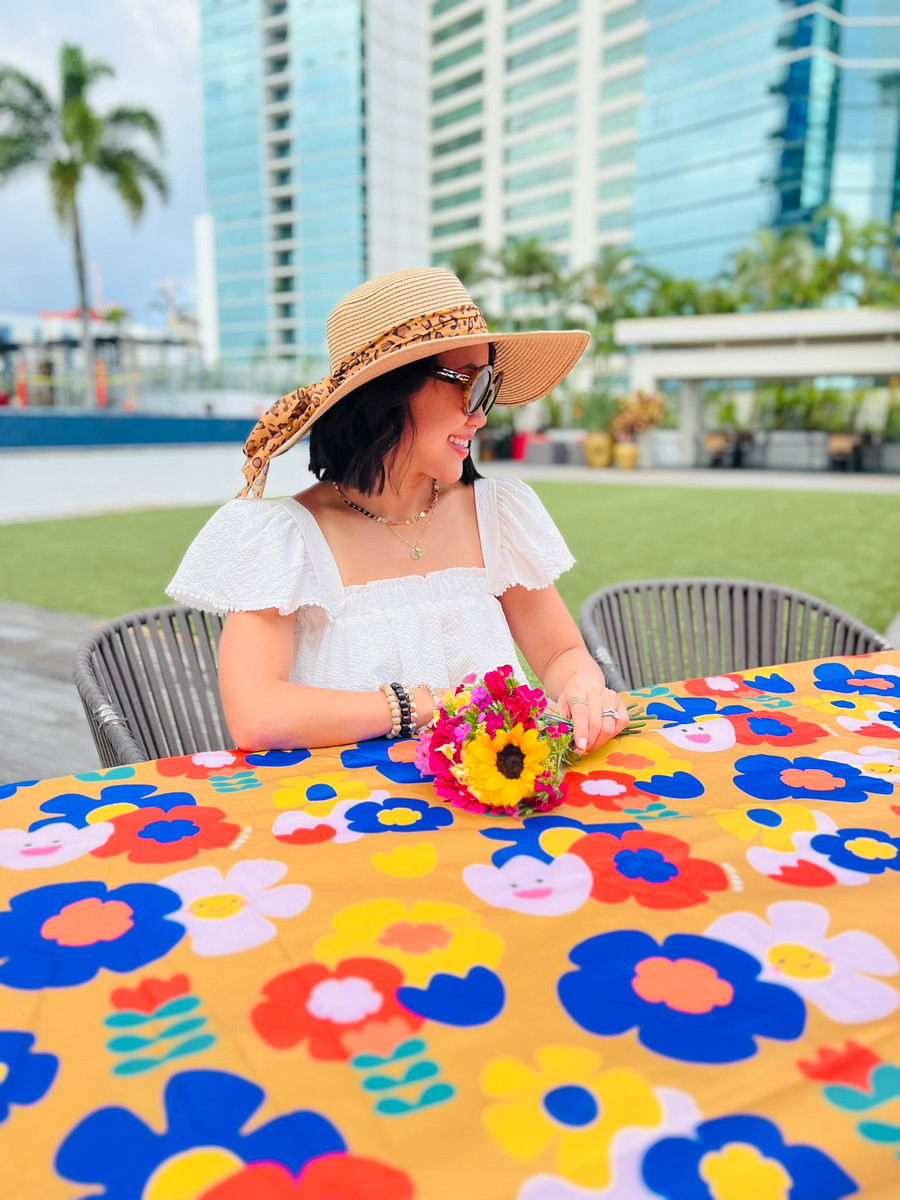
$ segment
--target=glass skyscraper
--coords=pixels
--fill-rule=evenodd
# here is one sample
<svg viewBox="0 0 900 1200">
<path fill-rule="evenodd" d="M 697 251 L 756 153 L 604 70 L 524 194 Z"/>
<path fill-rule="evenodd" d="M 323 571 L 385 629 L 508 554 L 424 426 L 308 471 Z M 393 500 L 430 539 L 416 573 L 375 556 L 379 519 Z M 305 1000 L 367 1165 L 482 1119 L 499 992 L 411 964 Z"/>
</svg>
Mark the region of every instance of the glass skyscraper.
<svg viewBox="0 0 900 1200">
<path fill-rule="evenodd" d="M 220 355 L 223 361 L 270 357 L 321 359 L 325 351 L 325 321 L 336 300 L 371 274 L 424 262 L 427 256 L 422 159 L 427 118 L 422 106 L 426 14 L 416 0 L 202 0 L 202 56 L 207 194 L 212 220 Z M 414 69 L 397 78 L 396 54 L 411 54 Z"/>
<path fill-rule="evenodd" d="M 898 150 L 900 135 L 900 0 L 851 0 L 803 4 L 788 0 L 716 0 L 644 0 L 642 100 L 635 116 L 633 208 L 628 215 L 633 243 L 653 264 L 681 275 L 709 278 L 758 228 L 806 225 L 821 241 L 828 229 L 812 219 L 827 204 L 856 218 L 889 221 L 898 207 Z"/>
</svg>

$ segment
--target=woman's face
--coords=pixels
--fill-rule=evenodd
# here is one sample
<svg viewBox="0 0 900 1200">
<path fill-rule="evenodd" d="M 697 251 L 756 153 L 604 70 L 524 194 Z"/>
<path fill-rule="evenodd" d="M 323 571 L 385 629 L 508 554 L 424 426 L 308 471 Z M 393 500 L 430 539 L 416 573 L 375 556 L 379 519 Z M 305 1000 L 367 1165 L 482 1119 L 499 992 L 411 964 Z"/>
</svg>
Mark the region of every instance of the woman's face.
<svg viewBox="0 0 900 1200">
<path fill-rule="evenodd" d="M 410 401 L 411 429 L 402 441 L 397 460 L 399 465 L 409 464 L 408 468 L 444 483 L 453 483 L 461 477 L 463 463 L 470 451 L 470 445 L 476 431 L 485 425 L 486 417 L 482 409 L 468 417 L 463 410 L 464 390 L 458 386 L 446 380 L 428 379 Z M 471 375 L 489 362 L 489 346 L 485 343 L 447 351 L 437 356 L 438 365 Z"/>
</svg>

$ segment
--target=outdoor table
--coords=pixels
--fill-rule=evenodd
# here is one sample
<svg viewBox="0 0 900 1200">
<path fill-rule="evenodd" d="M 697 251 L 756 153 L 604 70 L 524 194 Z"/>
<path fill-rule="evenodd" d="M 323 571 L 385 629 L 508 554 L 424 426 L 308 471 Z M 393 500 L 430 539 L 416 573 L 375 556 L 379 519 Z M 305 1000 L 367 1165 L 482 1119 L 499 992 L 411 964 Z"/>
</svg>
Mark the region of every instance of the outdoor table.
<svg viewBox="0 0 900 1200">
<path fill-rule="evenodd" d="M 449 809 L 412 765 L 414 743 L 382 740 L 312 752 L 206 753 L 0 788 L 0 1196 L 36 1200 L 100 1195 L 116 1200 L 632 1200 L 641 1197 L 822 1200 L 900 1196 L 900 1054 L 897 891 L 900 849 L 900 651 L 751 670 L 637 691 L 654 721 L 583 759 L 569 773 L 566 805 L 522 822 Z"/>
</svg>

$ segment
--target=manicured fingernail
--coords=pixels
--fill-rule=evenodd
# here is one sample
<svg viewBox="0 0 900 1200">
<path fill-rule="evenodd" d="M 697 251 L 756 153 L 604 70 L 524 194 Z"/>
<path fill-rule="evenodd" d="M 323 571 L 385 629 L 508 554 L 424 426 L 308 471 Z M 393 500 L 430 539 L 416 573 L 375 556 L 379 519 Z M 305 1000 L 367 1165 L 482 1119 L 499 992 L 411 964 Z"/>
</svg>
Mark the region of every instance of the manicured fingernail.
<svg viewBox="0 0 900 1200">
<path fill-rule="evenodd" d="M 577 740 L 577 748 L 580 750 L 584 750 L 587 746 L 587 742 L 586 738 L 582 737 Z"/>
</svg>

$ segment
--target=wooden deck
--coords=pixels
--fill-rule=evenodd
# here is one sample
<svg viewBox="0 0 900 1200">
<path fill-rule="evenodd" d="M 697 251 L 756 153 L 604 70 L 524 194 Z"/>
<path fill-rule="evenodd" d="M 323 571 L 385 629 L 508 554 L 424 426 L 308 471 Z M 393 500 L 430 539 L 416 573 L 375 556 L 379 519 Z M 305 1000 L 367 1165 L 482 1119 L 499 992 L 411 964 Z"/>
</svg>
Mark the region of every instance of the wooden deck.
<svg viewBox="0 0 900 1200">
<path fill-rule="evenodd" d="M 76 647 L 102 620 L 75 614 L 53 612 L 0 601 L 0 784 L 30 779 L 43 779 L 97 769 L 99 762 L 79 698 L 72 680 L 72 663 Z"/>
</svg>

